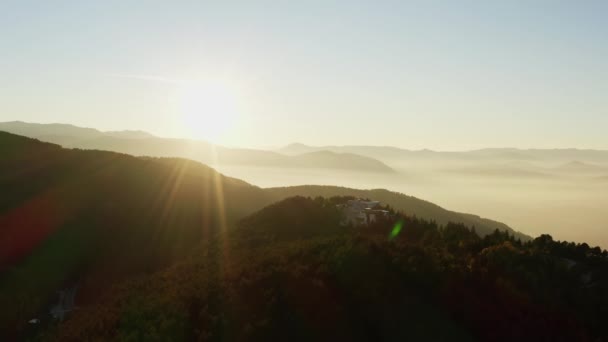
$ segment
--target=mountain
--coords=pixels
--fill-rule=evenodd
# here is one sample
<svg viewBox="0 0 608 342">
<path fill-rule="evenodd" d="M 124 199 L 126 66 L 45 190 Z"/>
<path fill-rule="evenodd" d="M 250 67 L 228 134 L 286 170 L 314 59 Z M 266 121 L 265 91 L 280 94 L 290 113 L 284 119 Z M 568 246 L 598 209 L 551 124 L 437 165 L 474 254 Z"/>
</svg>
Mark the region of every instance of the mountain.
<svg viewBox="0 0 608 342">
<path fill-rule="evenodd" d="M 78 127 L 73 125 L 65 124 L 43 124 L 29 123 L 18 121 L 12 122 L 4 122 L 0 123 L 0 131 L 3 131 L 15 134 L 34 138 L 53 143 L 62 144 L 70 144 L 82 140 L 96 138 L 102 136 L 103 133 L 95 129 Z"/>
<path fill-rule="evenodd" d="M 410 158 L 426 152 L 424 151 L 416 151 L 408 150 L 387 146 L 320 146 L 318 147 L 305 145 L 300 143 L 294 143 L 277 150 L 278 152 L 289 155 L 294 155 L 304 153 L 308 153 L 322 151 L 329 151 L 337 153 L 351 153 L 378 159 L 385 162 L 389 162 L 406 158 Z"/>
<path fill-rule="evenodd" d="M 104 135 L 118 138 L 135 139 L 144 139 L 153 138 L 157 137 L 145 131 L 133 130 L 125 130 L 123 131 L 112 131 L 104 132 Z"/>
<path fill-rule="evenodd" d="M 326 152 L 315 152 L 292 156 L 286 156 L 275 152 L 249 149 L 236 149 L 210 145 L 206 142 L 156 138 L 128 139 L 106 136 L 67 145 L 73 147 L 114 151 L 141 156 L 151 156 L 166 157 L 175 156 L 192 159 L 214 165 L 235 165 L 286 168 L 304 168 L 345 169 L 357 172 L 395 172 L 389 167 L 383 163 L 371 158 L 349 154 Z"/>
<path fill-rule="evenodd" d="M 412 217 L 396 215 L 367 228 L 353 230 L 340 227 L 335 203 L 344 203 L 348 198 L 316 199 L 293 197 L 267 207 L 243 219 L 225 239 L 206 243 L 190 257 L 170 268 L 132 279 L 109 289 L 103 299 L 82 307 L 60 324 L 52 325 L 38 334 L 46 340 L 73 341 L 85 340 L 264 341 L 274 340 L 313 341 L 604 341 L 608 336 L 605 328 L 608 284 L 608 252 L 588 245 L 554 241 L 548 234 L 523 244 L 507 234 L 496 232 L 482 239 L 465 225 L 449 224 L 441 228 L 434 223 Z"/>
<path fill-rule="evenodd" d="M 351 153 L 374 158 L 389 164 L 396 162 L 413 161 L 433 161 L 437 160 L 469 162 L 474 161 L 502 161 L 506 162 L 517 161 L 528 161 L 548 163 L 567 162 L 574 160 L 580 160 L 593 163 L 608 163 L 608 151 L 604 150 L 562 149 L 527 149 L 505 148 L 492 148 L 466 151 L 448 152 L 444 151 L 420 150 L 410 150 L 387 146 L 363 146 L 359 145 L 333 146 L 310 146 L 299 143 L 293 143 L 276 151 L 290 155 L 318 151 L 330 151 L 338 153 Z"/>
<path fill-rule="evenodd" d="M 70 124 L 45 124 L 29 123 L 18 121 L 14 121 L 12 122 L 4 122 L 0 123 L 0 130 L 9 132 L 20 135 L 33 137 L 44 136 L 64 136 L 82 139 L 87 139 L 103 135 L 103 133 L 95 129 L 78 127 Z"/>
<path fill-rule="evenodd" d="M 70 149 L 7 133 L 0 132 L 0 265 L 0 301 L 5 309 L 0 311 L 0 321 L 10 323 L 7 327 L 19 328 L 47 305 L 58 289 L 78 280 L 78 303 L 94 302 L 107 285 L 128 277 L 160 269 L 187 256 L 204 241 L 216 239 L 235 225 L 238 220 L 272 203 L 295 195 L 308 196 L 356 196 L 378 200 L 408 214 L 432 219 L 442 224 L 451 220 L 477 226 L 478 233 L 485 234 L 497 228 L 513 231 L 505 225 L 471 215 L 455 213 L 416 198 L 383 190 L 362 190 L 334 187 L 310 186 L 262 189 L 237 179 L 224 176 L 209 167 L 194 161 L 176 158 L 137 157 L 113 152 Z"/>
<path fill-rule="evenodd" d="M 351 196 L 359 198 L 367 198 L 379 201 L 390 206 L 394 209 L 409 215 L 413 215 L 428 220 L 433 220 L 439 224 L 444 225 L 450 222 L 462 223 L 471 227 L 475 227 L 478 233 L 483 236 L 490 234 L 497 229 L 501 231 L 507 231 L 519 238 L 525 241 L 532 239 L 528 236 L 516 231 L 503 223 L 480 217 L 476 215 L 461 213 L 450 211 L 430 202 L 419 199 L 415 197 L 382 189 L 368 190 L 362 190 L 331 186 L 324 186 L 307 185 L 301 186 L 270 188 L 265 190 L 277 200 L 294 196 L 322 197 L 345 196 Z"/>
<path fill-rule="evenodd" d="M 9 324 L 1 328 L 21 326 L 30 319 L 71 279 L 80 279 L 79 299 L 85 302 L 107 284 L 123 278 L 167 265 L 189 254 L 201 241 L 209 238 L 239 219 L 273 200 L 261 189 L 239 180 L 223 176 L 207 166 L 188 160 L 173 158 L 141 158 L 110 152 L 73 150 L 6 133 L 0 132 L 0 267 L 0 301 L 8 308 L 19 308 L 19 310 L 0 310 L 0 322 Z"/>
<path fill-rule="evenodd" d="M 58 124 L 33 124 L 21 122 L 0 123 L 0 131 L 21 135 L 59 144 L 65 147 L 87 149 L 105 150 L 129 154 L 138 156 L 173 157 L 188 158 L 212 165 L 239 165 L 261 167 L 290 168 L 309 168 L 349 170 L 355 172 L 376 172 L 381 173 L 394 172 L 389 166 L 373 158 L 343 153 L 322 152 L 316 153 L 305 153 L 301 155 L 289 156 L 270 151 L 248 149 L 230 148 L 214 145 L 207 142 L 194 140 L 161 138 L 141 131 L 102 132 L 94 129 Z"/>
<path fill-rule="evenodd" d="M 323 165 L 327 168 L 351 170 L 385 172 L 389 173 L 394 172 L 389 166 L 377 160 L 371 158 L 349 153 L 339 153 L 328 151 L 318 151 L 305 153 L 289 157 L 296 163 L 298 167 L 305 167 L 305 165 Z"/>
</svg>

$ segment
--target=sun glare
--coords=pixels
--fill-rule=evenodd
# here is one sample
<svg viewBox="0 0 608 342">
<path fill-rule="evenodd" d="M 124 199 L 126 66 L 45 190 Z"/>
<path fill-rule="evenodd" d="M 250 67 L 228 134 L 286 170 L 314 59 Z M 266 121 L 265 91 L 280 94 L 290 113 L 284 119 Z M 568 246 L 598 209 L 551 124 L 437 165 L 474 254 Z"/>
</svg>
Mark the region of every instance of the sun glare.
<svg viewBox="0 0 608 342">
<path fill-rule="evenodd" d="M 189 136 L 196 139 L 202 139 L 214 141 L 219 139 L 231 129 L 235 124 L 239 114 L 238 105 L 238 98 L 234 89 L 224 82 L 216 81 L 206 81 L 204 82 L 190 82 L 180 87 L 178 94 L 178 101 L 181 123 Z"/>
</svg>

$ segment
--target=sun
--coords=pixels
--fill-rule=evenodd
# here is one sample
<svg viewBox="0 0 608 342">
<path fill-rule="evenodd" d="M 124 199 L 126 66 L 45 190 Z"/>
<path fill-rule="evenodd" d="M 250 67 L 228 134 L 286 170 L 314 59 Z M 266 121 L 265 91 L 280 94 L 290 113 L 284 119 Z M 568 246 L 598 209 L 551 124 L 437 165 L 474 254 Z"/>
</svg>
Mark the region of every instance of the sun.
<svg viewBox="0 0 608 342">
<path fill-rule="evenodd" d="M 178 101 L 180 121 L 186 132 L 191 138 L 216 141 L 233 129 L 239 115 L 239 108 L 238 97 L 235 89 L 225 82 L 207 80 L 209 81 L 188 82 L 179 87 L 178 94 Z"/>
</svg>

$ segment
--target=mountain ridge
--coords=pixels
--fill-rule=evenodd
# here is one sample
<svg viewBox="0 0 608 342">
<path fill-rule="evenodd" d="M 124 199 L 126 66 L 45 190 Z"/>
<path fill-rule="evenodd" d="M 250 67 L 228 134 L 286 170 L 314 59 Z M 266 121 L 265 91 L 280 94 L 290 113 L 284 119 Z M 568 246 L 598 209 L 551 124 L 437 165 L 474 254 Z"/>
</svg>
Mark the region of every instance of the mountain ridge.
<svg viewBox="0 0 608 342">
<path fill-rule="evenodd" d="M 6 122 L 0 124 L 0 131 L 4 131 L 60 144 L 65 147 L 104 150 L 119 152 L 139 156 L 172 157 L 181 157 L 195 160 L 208 164 L 244 165 L 262 167 L 348 169 L 355 172 L 367 172 L 390 173 L 395 172 L 391 167 L 371 157 L 340 153 L 329 155 L 304 154 L 300 156 L 287 156 L 273 151 L 224 147 L 212 144 L 206 141 L 158 137 L 143 131 L 116 131 L 104 132 L 90 128 L 84 128 L 67 124 L 33 124 L 22 122 Z"/>
<path fill-rule="evenodd" d="M 594 149 L 563 148 L 545 149 L 531 148 L 527 149 L 515 148 L 488 148 L 459 151 L 439 151 L 427 149 L 406 149 L 392 146 L 356 145 L 335 145 L 313 146 L 300 143 L 292 143 L 276 150 L 286 154 L 292 154 L 324 150 L 353 153 L 368 156 L 374 156 L 378 159 L 385 162 L 394 161 L 401 158 L 439 158 L 469 160 L 473 160 L 481 158 L 486 159 L 499 159 L 529 161 L 558 161 L 567 162 L 578 159 L 583 159 L 586 161 L 596 161 L 608 163 L 608 150 Z"/>
</svg>

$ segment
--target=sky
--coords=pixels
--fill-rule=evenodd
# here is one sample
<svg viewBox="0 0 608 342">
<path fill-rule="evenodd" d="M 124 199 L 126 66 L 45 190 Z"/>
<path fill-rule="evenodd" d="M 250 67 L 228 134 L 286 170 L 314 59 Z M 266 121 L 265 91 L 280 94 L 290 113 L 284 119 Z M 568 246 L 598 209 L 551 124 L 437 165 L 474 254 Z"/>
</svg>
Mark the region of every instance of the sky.
<svg viewBox="0 0 608 342">
<path fill-rule="evenodd" d="M 141 129 L 161 136 L 203 139 L 230 146 L 257 147 L 279 146 L 294 142 L 316 145 L 389 145 L 414 149 L 461 150 L 492 147 L 548 148 L 566 147 L 608 149 L 608 26 L 606 1 L 247 1 L 53 1 L 3 0 L 0 4 L 0 121 L 57 122 L 108 130 Z"/>
</svg>

